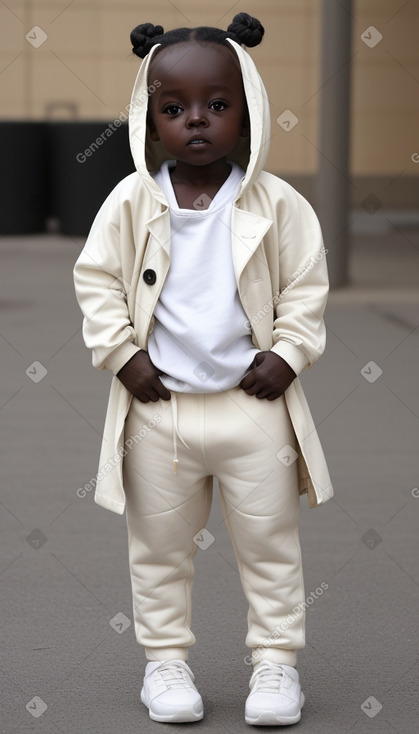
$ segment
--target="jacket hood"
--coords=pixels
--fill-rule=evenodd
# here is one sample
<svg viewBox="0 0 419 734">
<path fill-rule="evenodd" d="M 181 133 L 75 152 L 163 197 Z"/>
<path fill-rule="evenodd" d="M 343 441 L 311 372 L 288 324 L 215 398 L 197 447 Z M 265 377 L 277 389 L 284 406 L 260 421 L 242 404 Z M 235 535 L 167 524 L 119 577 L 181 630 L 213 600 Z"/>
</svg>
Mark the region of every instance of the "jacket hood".
<svg viewBox="0 0 419 734">
<path fill-rule="evenodd" d="M 235 41 L 228 39 L 239 60 L 250 121 L 250 137 L 240 139 L 236 147 L 229 155 L 229 159 L 235 161 L 245 170 L 246 174 L 240 186 L 239 197 L 255 182 L 263 168 L 269 151 L 270 129 L 270 117 L 268 97 L 264 85 L 254 62 L 248 53 Z M 172 158 L 160 142 L 152 141 L 146 124 L 149 95 L 159 83 L 148 78 L 148 72 L 151 60 L 160 44 L 154 46 L 143 60 L 136 78 L 131 99 L 129 117 L 129 135 L 131 151 L 137 171 L 154 197 L 167 206 L 166 198 L 150 173 L 158 170 L 163 162 Z"/>
</svg>

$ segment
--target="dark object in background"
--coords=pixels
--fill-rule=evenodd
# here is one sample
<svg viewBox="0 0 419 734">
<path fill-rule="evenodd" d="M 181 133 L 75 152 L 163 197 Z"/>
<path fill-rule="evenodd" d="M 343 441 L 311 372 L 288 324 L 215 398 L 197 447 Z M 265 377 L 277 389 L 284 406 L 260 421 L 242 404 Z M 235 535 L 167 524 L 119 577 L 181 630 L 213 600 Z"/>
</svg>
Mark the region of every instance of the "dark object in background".
<svg viewBox="0 0 419 734">
<path fill-rule="evenodd" d="M 50 214 L 59 220 L 61 232 L 66 235 L 81 236 L 87 235 L 98 210 L 109 193 L 120 180 L 135 170 L 130 151 L 127 125 L 118 120 L 111 123 L 103 122 L 60 122 L 48 123 L 48 136 L 50 144 L 50 179 L 51 201 Z"/>
<path fill-rule="evenodd" d="M 128 126 L 119 119 L 109 123 L 105 121 L 85 122 L 34 122 L 0 121 L 0 182 L 1 194 L 0 217 L 0 235 L 19 234 L 33 234 L 46 231 L 48 218 L 57 219 L 60 233 L 75 236 L 86 236 L 98 210 L 109 193 L 120 180 L 135 170 L 129 147 Z"/>
<path fill-rule="evenodd" d="M 40 122 L 0 121 L 0 144 L 1 148 L 0 159 L 0 235 L 17 234 L 31 234 L 45 231 L 48 209 L 49 187 L 49 159 L 46 123 Z"/>
</svg>

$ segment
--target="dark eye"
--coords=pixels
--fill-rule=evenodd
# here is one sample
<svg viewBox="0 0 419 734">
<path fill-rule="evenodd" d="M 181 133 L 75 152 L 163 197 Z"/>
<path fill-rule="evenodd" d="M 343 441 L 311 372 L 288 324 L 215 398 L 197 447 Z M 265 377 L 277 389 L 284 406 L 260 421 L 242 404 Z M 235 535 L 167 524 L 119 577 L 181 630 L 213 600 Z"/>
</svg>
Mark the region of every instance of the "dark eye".
<svg viewBox="0 0 419 734">
<path fill-rule="evenodd" d="M 182 109 L 179 105 L 175 104 L 170 104 L 164 109 L 164 113 L 168 114 L 170 116 L 174 116 L 178 114 L 182 111 Z"/>
<path fill-rule="evenodd" d="M 212 109 L 216 111 L 221 111 L 225 109 L 226 109 L 227 105 L 226 103 L 220 100 L 216 100 L 212 102 L 211 102 L 209 106 L 211 110 Z"/>
</svg>

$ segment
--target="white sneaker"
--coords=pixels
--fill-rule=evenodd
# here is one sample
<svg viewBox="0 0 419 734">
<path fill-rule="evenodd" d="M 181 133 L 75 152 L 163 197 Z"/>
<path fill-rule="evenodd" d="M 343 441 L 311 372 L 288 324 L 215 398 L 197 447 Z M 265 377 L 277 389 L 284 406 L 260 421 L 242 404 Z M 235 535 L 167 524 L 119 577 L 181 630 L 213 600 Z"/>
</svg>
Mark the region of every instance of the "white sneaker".
<svg viewBox="0 0 419 734">
<path fill-rule="evenodd" d="M 203 718 L 203 704 L 202 699 L 193 682 L 194 675 L 184 660 L 169 660 L 164 662 L 156 661 L 149 662 L 146 667 L 141 694 L 141 700 L 149 710 L 150 719 L 160 722 L 190 722 L 199 720 Z"/>
<path fill-rule="evenodd" d="M 305 701 L 299 682 L 299 674 L 293 666 L 276 664 L 267 660 L 256 665 L 249 684 L 251 691 L 246 701 L 245 712 L 245 722 L 254 725 L 290 725 L 298 722 L 301 717 L 301 709 Z"/>
</svg>

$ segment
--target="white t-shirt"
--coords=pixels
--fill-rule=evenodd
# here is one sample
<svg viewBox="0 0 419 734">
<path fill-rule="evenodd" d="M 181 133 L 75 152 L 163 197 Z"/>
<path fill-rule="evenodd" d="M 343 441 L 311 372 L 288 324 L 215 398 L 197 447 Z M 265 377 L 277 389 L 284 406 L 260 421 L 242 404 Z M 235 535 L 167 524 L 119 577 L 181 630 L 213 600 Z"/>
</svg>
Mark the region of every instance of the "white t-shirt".
<svg viewBox="0 0 419 734">
<path fill-rule="evenodd" d="M 240 301 L 233 267 L 231 241 L 231 218 L 233 201 L 237 195 L 244 172 L 235 162 L 229 162 L 232 168 L 230 175 L 219 190 L 207 209 L 199 210 L 200 196 L 196 201 L 197 209 L 182 209 L 178 206 L 169 171 L 170 162 L 166 161 L 154 177 L 167 198 L 170 209 L 171 241 L 171 261 L 170 268 L 154 312 L 155 326 L 147 344 L 151 361 L 166 374 L 160 378 L 167 389 L 179 392 L 206 393 L 228 390 L 239 383 L 259 350 L 252 345 L 250 326 Z"/>
</svg>

